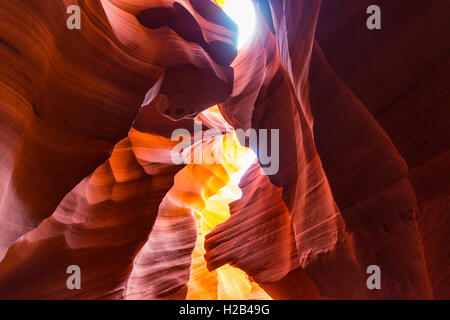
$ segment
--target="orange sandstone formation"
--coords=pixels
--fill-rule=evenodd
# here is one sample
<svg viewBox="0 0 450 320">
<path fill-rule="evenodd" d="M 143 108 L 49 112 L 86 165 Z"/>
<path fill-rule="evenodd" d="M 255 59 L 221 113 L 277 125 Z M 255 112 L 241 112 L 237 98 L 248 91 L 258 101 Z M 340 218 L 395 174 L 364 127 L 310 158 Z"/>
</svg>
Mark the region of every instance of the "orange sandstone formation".
<svg viewBox="0 0 450 320">
<path fill-rule="evenodd" d="M 444 36 L 448 26 L 448 9 L 444 1 L 378 1 L 383 9 L 383 29 L 375 31 L 365 28 L 366 9 L 371 1 L 329 0 L 253 0 L 257 19 L 256 34 L 240 51 L 236 50 L 238 26 L 217 6 L 226 2 L 205 0 L 18 0 L 1 3 L 0 19 L 0 298 L 38 299 L 450 299 L 449 261 L 450 140 L 448 106 L 449 43 Z M 237 129 L 279 130 L 279 172 L 269 176 L 232 132 Z M 220 163 L 175 164 L 171 154 L 178 142 L 170 138 L 175 129 L 185 129 L 197 143 L 189 156 L 212 154 Z M 81 7 L 81 30 L 66 29 L 66 7 L 73 4 Z M 66 269 L 72 264 L 81 267 L 82 283 L 80 290 L 68 290 Z M 381 272 L 381 289 L 370 290 L 366 284 L 368 266 L 379 265 Z M 194 121 L 203 121 L 203 130 L 216 129 L 215 137 L 196 136 Z"/>
</svg>

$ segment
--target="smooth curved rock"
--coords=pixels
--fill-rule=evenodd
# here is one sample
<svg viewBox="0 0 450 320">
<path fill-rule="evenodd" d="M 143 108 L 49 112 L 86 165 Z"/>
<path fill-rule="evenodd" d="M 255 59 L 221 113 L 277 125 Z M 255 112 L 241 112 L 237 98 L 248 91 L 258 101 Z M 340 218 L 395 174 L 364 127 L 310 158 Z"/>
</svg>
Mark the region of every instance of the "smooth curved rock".
<svg viewBox="0 0 450 320">
<path fill-rule="evenodd" d="M 449 45 L 443 35 L 448 25 L 445 2 L 412 0 L 380 1 L 383 12 L 383 29 L 371 32 L 363 24 L 370 1 L 330 0 L 254 0 L 257 28 L 253 39 L 237 52 L 237 27 L 212 0 L 53 0 L 6 0 L 0 8 L 0 251 L 0 298 L 55 299 L 446 299 L 450 298 L 448 240 L 450 175 L 448 97 Z M 266 177 L 263 164 L 248 163 L 250 151 L 238 146 L 233 129 L 279 130 L 279 172 Z M 211 154 L 221 163 L 176 165 L 171 154 L 178 142 L 170 140 L 174 129 L 184 129 L 198 145 L 183 151 L 188 159 Z M 67 30 L 65 22 L 68 3 L 81 6 L 82 30 Z M 82 271 L 82 290 L 69 290 L 66 285 L 68 265 L 79 265 Z M 370 290 L 366 284 L 370 264 L 381 267 L 381 290 Z M 199 137 L 193 121 L 202 121 L 201 130 L 216 129 L 215 137 Z M 229 143 L 241 152 L 236 156 L 225 145 Z"/>
</svg>

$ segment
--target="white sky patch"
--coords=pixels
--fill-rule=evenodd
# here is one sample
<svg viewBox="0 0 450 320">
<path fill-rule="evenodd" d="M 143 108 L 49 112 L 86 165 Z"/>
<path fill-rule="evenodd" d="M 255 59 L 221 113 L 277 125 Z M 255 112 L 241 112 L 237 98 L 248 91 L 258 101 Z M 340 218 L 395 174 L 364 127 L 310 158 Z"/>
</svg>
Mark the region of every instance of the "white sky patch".
<svg viewBox="0 0 450 320">
<path fill-rule="evenodd" d="M 255 153 L 250 149 L 249 148 L 245 156 L 241 161 L 241 164 L 243 167 L 240 171 L 231 176 L 230 180 L 231 180 L 233 184 L 237 185 L 241 182 L 240 181 L 244 175 L 253 163 L 256 161 L 257 157 Z"/>
<path fill-rule="evenodd" d="M 242 47 L 251 37 L 255 30 L 255 24 L 256 20 L 254 8 L 251 0 L 228 0 L 225 2 L 224 9 L 225 13 L 238 25 L 239 29 L 238 49 Z"/>
</svg>

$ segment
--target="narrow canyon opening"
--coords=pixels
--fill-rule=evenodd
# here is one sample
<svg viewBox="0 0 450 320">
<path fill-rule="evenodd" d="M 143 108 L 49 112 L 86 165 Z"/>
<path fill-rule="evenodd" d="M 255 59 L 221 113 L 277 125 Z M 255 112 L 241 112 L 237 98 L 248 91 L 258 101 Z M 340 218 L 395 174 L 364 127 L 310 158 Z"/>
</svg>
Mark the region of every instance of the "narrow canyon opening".
<svg viewBox="0 0 450 320">
<path fill-rule="evenodd" d="M 250 39 L 253 35 L 255 31 L 256 25 L 256 20 L 255 9 L 251 0 L 214 0 L 224 11 L 237 25 L 239 29 L 239 35 L 237 48 L 239 49 L 243 47 Z"/>
<path fill-rule="evenodd" d="M 0 142 L 0 299 L 163 299 L 444 299 L 450 297 L 448 281 L 449 269 L 449 150 L 447 70 L 450 47 L 442 35 L 448 23 L 444 1 L 397 0 L 374 5 L 364 1 L 264 0 L 3 0 L 0 16 Z M 185 140 L 195 155 L 221 161 L 212 163 L 184 162 Z M 242 143 L 240 130 L 258 135 L 257 146 Z M 182 155 L 182 162 L 174 161 L 173 150 Z M 183 132 L 181 142 L 173 138 L 174 132 Z M 210 130 L 219 130 L 214 136 L 202 138 Z"/>
</svg>

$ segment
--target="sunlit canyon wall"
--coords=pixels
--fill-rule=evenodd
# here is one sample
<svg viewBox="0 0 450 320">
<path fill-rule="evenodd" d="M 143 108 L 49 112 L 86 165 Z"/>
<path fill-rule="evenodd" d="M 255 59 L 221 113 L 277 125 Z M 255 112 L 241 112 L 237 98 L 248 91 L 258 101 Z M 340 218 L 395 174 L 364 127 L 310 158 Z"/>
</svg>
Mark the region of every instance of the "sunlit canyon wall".
<svg viewBox="0 0 450 320">
<path fill-rule="evenodd" d="M 254 0 L 257 23 L 255 37 L 237 52 L 237 27 L 216 4 L 208 0 L 2 0 L 0 15 L 0 299 L 450 299 L 449 203 L 450 195 L 449 71 L 448 2 L 440 0 L 321 0 Z M 279 172 L 269 176 L 237 141 L 232 129 L 279 129 Z M 170 138 L 173 130 L 183 128 L 194 134 L 194 119 L 203 123 L 203 131 L 214 128 L 223 134 L 202 141 L 194 153 L 213 152 L 222 164 L 175 164 L 170 153 L 178 143 Z M 367 7 L 376 2 L 382 9 L 382 30 L 366 29 Z M 74 4 L 81 8 L 81 30 L 68 30 L 66 8 Z M 69 290 L 67 266 L 78 265 L 81 271 L 81 289 Z M 380 266 L 381 289 L 368 289 L 368 266 Z M 236 149 L 235 158 L 222 151 L 225 143 Z"/>
</svg>

